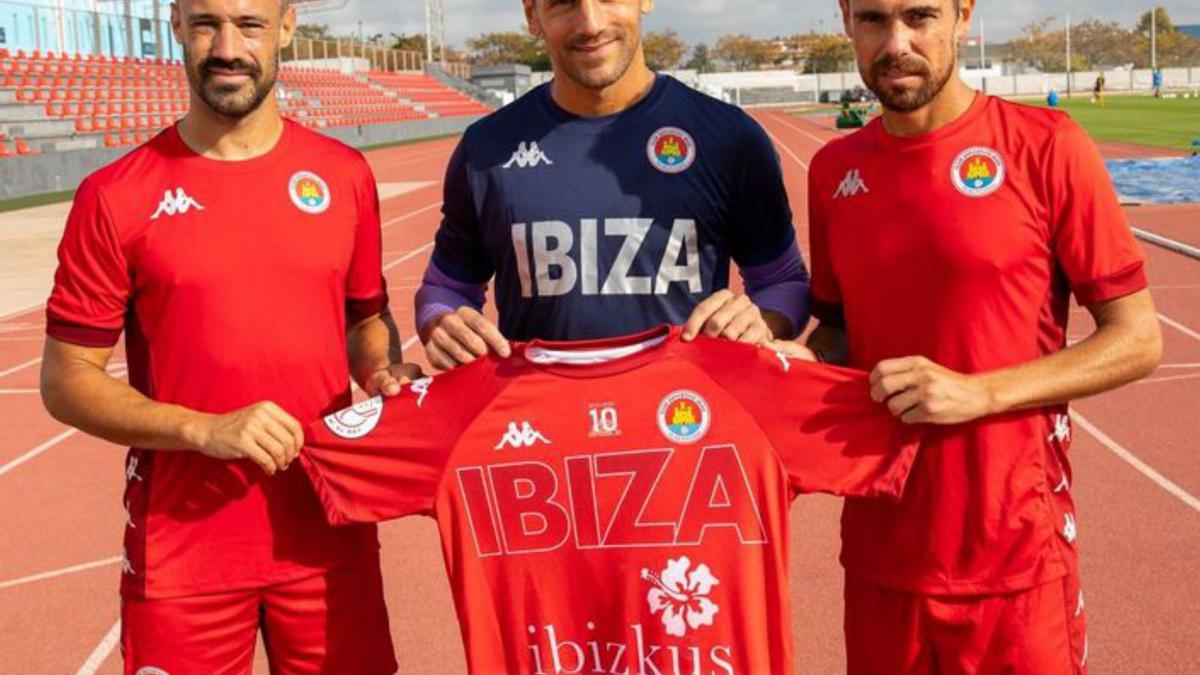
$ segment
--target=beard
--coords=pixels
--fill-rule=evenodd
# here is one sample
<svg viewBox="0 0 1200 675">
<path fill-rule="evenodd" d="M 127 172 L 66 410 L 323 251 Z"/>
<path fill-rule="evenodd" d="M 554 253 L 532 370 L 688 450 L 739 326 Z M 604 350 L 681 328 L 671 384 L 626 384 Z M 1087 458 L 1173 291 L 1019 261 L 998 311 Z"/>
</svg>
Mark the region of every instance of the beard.
<svg viewBox="0 0 1200 675">
<path fill-rule="evenodd" d="M 865 75 L 865 84 L 874 93 L 885 108 L 897 112 L 907 113 L 922 108 L 935 98 L 943 89 L 953 73 L 955 65 L 953 58 L 947 61 L 947 67 L 939 72 L 933 72 L 925 60 L 914 57 L 897 57 L 888 55 L 874 61 Z M 920 77 L 921 81 L 920 87 L 912 88 L 886 85 L 882 83 L 884 76 L 898 74 Z"/>
<path fill-rule="evenodd" d="M 236 119 L 242 118 L 257 110 L 271 93 L 274 87 L 279 64 L 279 54 L 275 54 L 269 69 L 265 70 L 256 62 L 239 59 L 231 61 L 210 57 L 194 63 L 184 51 L 188 63 L 187 74 L 192 88 L 213 111 L 221 115 Z M 248 76 L 248 81 L 242 84 L 228 84 L 215 81 L 214 67 Z"/>
<path fill-rule="evenodd" d="M 601 89 L 611 86 L 622 78 L 629 69 L 640 45 L 639 40 L 630 41 L 623 32 L 610 30 L 595 36 L 581 37 L 570 40 L 557 60 L 568 77 L 579 86 L 589 89 Z M 607 63 L 594 67 L 585 67 L 578 63 L 578 56 L 570 49 L 575 46 L 607 42 L 615 39 L 618 51 Z"/>
</svg>

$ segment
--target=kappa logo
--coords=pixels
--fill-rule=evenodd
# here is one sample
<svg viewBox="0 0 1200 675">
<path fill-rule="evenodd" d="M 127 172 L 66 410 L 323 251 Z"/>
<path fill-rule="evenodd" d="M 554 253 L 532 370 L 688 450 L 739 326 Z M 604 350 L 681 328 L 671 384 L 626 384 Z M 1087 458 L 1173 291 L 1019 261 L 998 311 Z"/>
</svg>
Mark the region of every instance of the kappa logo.
<svg viewBox="0 0 1200 675">
<path fill-rule="evenodd" d="M 177 187 L 173 194 L 169 189 L 164 192 L 163 198 L 150 220 L 156 220 L 163 215 L 172 216 L 185 214 L 193 208 L 199 211 L 205 210 L 195 199 L 187 194 L 182 187 Z"/>
<path fill-rule="evenodd" d="M 668 635 L 684 637 L 689 628 L 694 630 L 700 627 L 713 625 L 714 618 L 720 607 L 708 597 L 719 581 L 703 562 L 690 571 L 691 562 L 686 555 L 676 559 L 667 561 L 667 567 L 658 575 L 645 568 L 641 569 L 641 578 L 653 585 L 646 597 L 652 614 L 661 613 L 661 620 Z"/>
<path fill-rule="evenodd" d="M 384 404 L 381 396 L 377 396 L 350 407 L 324 417 L 324 423 L 331 432 L 340 437 L 353 440 L 366 436 L 377 426 L 382 416 Z"/>
<path fill-rule="evenodd" d="M 1068 544 L 1072 544 L 1076 541 L 1078 532 L 1075 518 L 1073 514 L 1069 513 L 1064 514 L 1064 525 L 1062 531 L 1062 535 Z"/>
<path fill-rule="evenodd" d="M 138 456 L 130 456 L 126 468 L 126 477 L 127 483 L 134 480 L 141 481 L 144 479 L 137 473 L 137 469 L 139 460 Z"/>
<path fill-rule="evenodd" d="M 538 166 L 540 164 L 553 165 L 553 163 L 544 152 L 539 147 L 536 141 L 529 142 L 520 142 L 517 149 L 506 163 L 502 165 L 502 168 L 507 169 L 515 165 L 519 168 L 529 168 Z"/>
<path fill-rule="evenodd" d="M 527 421 L 523 421 L 520 426 L 515 422 L 509 422 L 507 430 L 498 443 L 494 446 L 494 450 L 500 450 L 506 447 L 518 448 L 531 447 L 540 442 L 548 445 L 552 442 L 538 431 Z"/>
<path fill-rule="evenodd" d="M 861 177 L 860 170 L 856 168 L 848 170 L 838 187 L 833 196 L 834 199 L 852 197 L 860 193 L 869 193 L 869 189 Z"/>
<path fill-rule="evenodd" d="M 1052 432 L 1048 437 L 1048 441 L 1053 442 L 1065 443 L 1071 439 L 1071 424 L 1069 415 L 1063 414 L 1054 415 L 1054 428 Z"/>
<path fill-rule="evenodd" d="M 411 383 L 410 390 L 412 393 L 418 396 L 416 404 L 419 409 L 429 392 L 429 388 L 433 381 L 433 377 L 425 377 L 416 380 Z"/>
</svg>

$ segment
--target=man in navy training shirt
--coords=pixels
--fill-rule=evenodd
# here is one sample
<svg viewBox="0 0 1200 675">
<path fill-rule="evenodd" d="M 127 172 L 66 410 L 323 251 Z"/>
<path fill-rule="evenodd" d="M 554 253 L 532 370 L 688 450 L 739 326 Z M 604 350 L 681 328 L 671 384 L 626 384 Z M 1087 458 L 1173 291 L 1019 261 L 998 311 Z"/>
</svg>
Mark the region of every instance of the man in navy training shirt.
<svg viewBox="0 0 1200 675">
<path fill-rule="evenodd" d="M 653 9 L 653 0 L 523 0 L 530 32 L 546 41 L 555 79 L 468 128 L 447 168 L 442 221 L 431 260 L 416 298 L 418 327 L 432 366 L 448 370 L 492 351 L 507 357 L 510 339 L 592 339 L 636 332 L 661 323 L 682 324 L 685 340 L 702 333 L 757 344 L 798 334 L 806 325 L 808 278 L 797 244 L 778 158 L 764 130 L 741 110 L 693 90 L 667 76 L 656 76 L 646 65 L 640 35 L 642 17 Z M 487 283 L 494 275 L 499 327 L 481 315 Z M 727 291 L 731 259 L 741 269 L 747 296 Z"/>
</svg>

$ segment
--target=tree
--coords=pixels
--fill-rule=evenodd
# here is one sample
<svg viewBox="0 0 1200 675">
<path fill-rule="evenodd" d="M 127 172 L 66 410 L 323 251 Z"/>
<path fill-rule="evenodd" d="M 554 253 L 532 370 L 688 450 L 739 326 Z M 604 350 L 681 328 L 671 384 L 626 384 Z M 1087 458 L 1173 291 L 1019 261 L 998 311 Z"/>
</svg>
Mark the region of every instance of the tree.
<svg viewBox="0 0 1200 675">
<path fill-rule="evenodd" d="M 673 29 L 660 32 L 647 32 L 642 39 L 643 48 L 647 64 L 653 71 L 668 71 L 676 68 L 687 52 L 688 46 Z"/>
<path fill-rule="evenodd" d="M 687 69 L 695 70 L 699 73 L 705 73 L 713 71 L 712 59 L 709 53 L 709 47 L 704 43 L 700 43 L 695 46 L 691 57 L 685 65 Z"/>
<path fill-rule="evenodd" d="M 335 39 L 327 25 L 321 24 L 298 24 L 295 30 L 295 37 L 310 40 L 326 40 L 331 41 Z"/>
<path fill-rule="evenodd" d="M 467 40 L 467 45 L 472 55 L 473 62 L 478 65 L 524 64 L 536 70 L 550 70 L 550 61 L 542 42 L 526 32 L 517 31 L 483 34 Z"/>
<path fill-rule="evenodd" d="M 1122 66 L 1136 62 L 1142 39 L 1136 32 L 1126 30 L 1116 23 L 1091 19 L 1072 27 L 1072 48 L 1077 51 L 1086 69 L 1095 69 L 1105 67 Z"/>
<path fill-rule="evenodd" d="M 1165 8 L 1158 6 L 1153 9 L 1156 32 L 1160 35 L 1175 32 L 1175 28 Z M 1142 15 L 1137 26 L 1136 30 L 1143 35 L 1149 37 L 1151 30 L 1151 12 L 1147 11 Z"/>
<path fill-rule="evenodd" d="M 837 34 L 815 34 L 805 37 L 802 43 L 807 55 L 805 72 L 814 73 L 840 72 L 855 61 L 855 56 L 852 43 L 847 37 Z"/>
<path fill-rule="evenodd" d="M 712 55 L 738 71 L 753 70 L 770 60 L 772 56 L 772 49 L 769 42 L 757 39 L 745 34 L 721 36 L 712 50 Z"/>
<path fill-rule="evenodd" d="M 1170 67 L 1191 66 L 1200 61 L 1200 41 L 1177 30 L 1165 9 L 1160 6 L 1153 9 L 1157 62 L 1158 67 Z M 1150 54 L 1151 12 L 1145 12 L 1141 17 L 1135 30 L 1141 41 L 1136 51 L 1137 55 L 1136 62 L 1139 67 L 1149 67 L 1151 63 Z"/>
<path fill-rule="evenodd" d="M 426 37 L 422 34 L 412 34 L 414 35 L 390 33 L 391 42 L 390 49 L 410 51 L 416 51 L 424 54 L 426 49 Z"/>
<path fill-rule="evenodd" d="M 1061 72 L 1066 70 L 1065 45 L 1065 29 L 1050 30 L 1050 26 L 1057 20 L 1053 17 L 1049 17 L 1026 25 L 1021 36 L 1011 41 L 1012 54 L 1015 59 L 1044 72 Z M 1086 70 L 1086 65 L 1077 48 L 1072 53 L 1072 70 Z M 1073 47 L 1075 42 L 1073 37 Z"/>
</svg>

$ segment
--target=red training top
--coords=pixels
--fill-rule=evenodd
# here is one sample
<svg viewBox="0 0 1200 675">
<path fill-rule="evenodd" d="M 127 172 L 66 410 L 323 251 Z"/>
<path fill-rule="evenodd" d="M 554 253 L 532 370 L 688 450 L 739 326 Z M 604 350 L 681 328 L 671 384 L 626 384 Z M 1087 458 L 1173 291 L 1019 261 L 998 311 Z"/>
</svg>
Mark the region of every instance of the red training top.
<svg viewBox="0 0 1200 675">
<path fill-rule="evenodd" d="M 637 336 L 592 342 L 518 344 L 509 360 L 492 356 L 434 379 L 422 379 L 385 404 L 374 398 L 313 424 L 301 458 L 333 523 L 369 522 L 418 513 L 436 516 L 471 672 L 624 672 L 696 673 L 791 672 L 793 660 L 787 585 L 790 502 L 801 491 L 895 498 L 899 495 L 916 452 L 915 434 L 869 398 L 865 373 L 794 361 L 731 342 L 700 338 L 690 344 L 678 341 L 678 328 L 663 327 Z"/>
<path fill-rule="evenodd" d="M 350 402 L 345 327 L 379 312 L 386 301 L 382 282 L 378 199 L 373 176 L 360 152 L 286 121 L 283 134 L 272 151 L 250 161 L 222 162 L 199 156 L 185 145 L 174 127 L 82 182 L 59 249 L 60 262 L 48 308 L 48 335 L 61 341 L 91 347 L 113 347 L 124 329 L 130 384 L 153 400 L 221 414 L 269 399 L 303 422 Z M 224 462 L 193 452 L 155 452 L 132 449 L 127 463 L 124 595 L 153 598 L 220 592 L 291 580 L 376 549 L 373 527 L 330 529 L 302 471 L 291 470 L 270 479 L 250 461 Z"/>
<path fill-rule="evenodd" d="M 979 372 L 1027 362 L 1064 348 L 1070 293 L 1086 306 L 1146 289 L 1143 258 L 1120 209 L 1104 164 L 1086 134 L 1064 114 L 979 95 L 967 112 L 951 124 L 920 137 L 889 136 L 878 118 L 858 132 L 828 144 L 812 161 L 809 191 L 814 312 L 822 321 L 845 324 L 853 367 L 871 369 L 882 359 L 920 354 L 958 372 Z M 1076 531 L 1067 448 L 1071 431 L 1066 406 L 1053 406 L 1001 415 L 964 425 L 929 428 L 907 492 L 900 506 L 848 501 L 843 516 L 843 563 L 851 577 L 895 588 L 933 594 L 976 594 L 1018 590 L 1059 578 L 1074 565 Z"/>
</svg>

